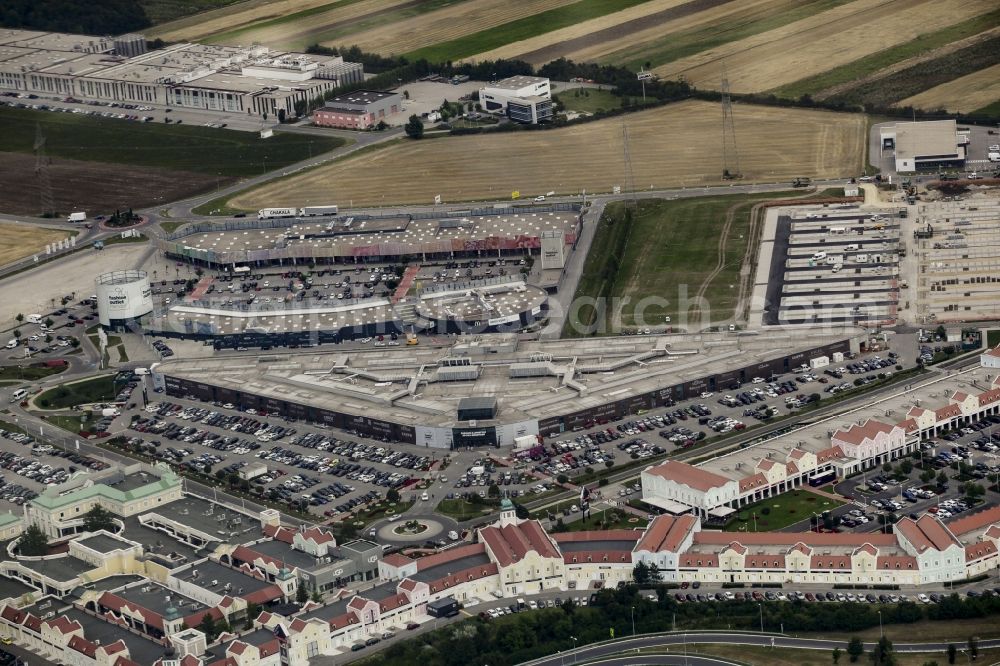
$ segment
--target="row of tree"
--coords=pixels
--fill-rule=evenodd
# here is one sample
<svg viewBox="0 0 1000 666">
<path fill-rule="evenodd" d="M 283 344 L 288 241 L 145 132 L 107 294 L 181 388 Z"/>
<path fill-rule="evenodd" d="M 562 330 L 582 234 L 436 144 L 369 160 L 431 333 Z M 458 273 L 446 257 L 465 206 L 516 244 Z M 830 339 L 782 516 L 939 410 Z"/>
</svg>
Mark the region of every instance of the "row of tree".
<svg viewBox="0 0 1000 666">
<path fill-rule="evenodd" d="M 122 34 L 147 27 L 152 24 L 138 0 L 101 0 L 97 2 L 80 2 L 76 0 L 5 0 L 0 5 L 0 23 L 3 27 L 94 35 Z"/>
</svg>

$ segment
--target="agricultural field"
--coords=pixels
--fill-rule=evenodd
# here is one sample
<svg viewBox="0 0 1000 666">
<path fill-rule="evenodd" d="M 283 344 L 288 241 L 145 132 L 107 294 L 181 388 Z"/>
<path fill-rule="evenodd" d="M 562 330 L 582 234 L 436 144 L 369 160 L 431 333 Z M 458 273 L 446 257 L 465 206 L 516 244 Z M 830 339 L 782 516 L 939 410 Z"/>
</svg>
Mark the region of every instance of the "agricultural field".
<svg viewBox="0 0 1000 666">
<path fill-rule="evenodd" d="M 624 201 L 612 202 L 605 207 L 574 298 L 628 299 L 617 313 L 612 306 L 602 317 L 587 307 L 567 321 L 563 335 L 570 336 L 585 334 L 587 326 L 593 325 L 610 333 L 629 327 L 663 326 L 668 316 L 672 326 L 697 330 L 712 323 L 732 321 L 739 300 L 740 270 L 749 248 L 750 214 L 754 204 L 783 197 L 779 192 L 756 195 L 735 195 L 669 200 L 640 198 L 635 214 L 626 219 Z"/>
<path fill-rule="evenodd" d="M 622 103 L 622 98 L 607 90 L 583 88 L 565 92 L 554 95 L 554 99 L 559 103 L 564 110 L 593 114 L 603 110 L 607 111 L 621 107 Z"/>
<path fill-rule="evenodd" d="M 929 109 L 939 108 L 948 103 L 965 105 L 965 100 L 952 100 L 944 97 L 950 90 L 946 86 L 953 86 L 951 90 L 974 91 L 969 82 L 961 82 L 963 78 L 971 77 L 971 85 L 979 85 L 982 89 L 976 91 L 976 98 L 970 100 L 966 108 L 975 109 L 998 99 L 996 94 L 997 82 L 983 76 L 1000 63 L 1000 34 L 991 38 L 980 41 L 972 45 L 908 67 L 885 76 L 867 80 L 845 90 L 829 99 L 853 104 L 873 104 L 879 106 L 906 105 L 902 100 L 918 98 Z M 944 87 L 944 92 L 932 92 L 936 87 Z"/>
<path fill-rule="evenodd" d="M 270 139 L 261 139 L 253 133 L 213 128 L 130 122 L 119 120 L 0 107 L 0 152 L 32 153 L 36 125 L 40 126 L 45 137 L 47 155 L 82 161 L 93 161 L 195 172 L 221 177 L 258 175 L 269 169 L 276 169 L 343 145 L 344 139 L 302 135 L 278 132 Z"/>
<path fill-rule="evenodd" d="M 215 9 L 236 3 L 241 0 L 137 0 L 139 5 L 151 23 L 157 24 Z"/>
<path fill-rule="evenodd" d="M 653 70 L 663 78 L 674 79 L 681 76 L 698 87 L 716 88 L 725 68 L 733 92 L 754 92 L 772 89 L 846 64 L 890 47 L 912 41 L 922 34 L 956 24 L 996 9 L 994 0 L 854 0 L 781 27 L 721 45 L 657 67 Z"/>
<path fill-rule="evenodd" d="M 1000 100 L 1000 63 L 978 71 L 931 88 L 899 102 L 899 106 L 910 106 L 927 109 L 946 109 L 947 111 L 968 113 L 976 111 Z"/>
<path fill-rule="evenodd" d="M 438 193 L 446 202 L 508 198 L 513 190 L 525 197 L 553 191 L 563 195 L 586 192 L 607 192 L 624 182 L 622 118 L 614 118 L 557 129 L 436 138 L 432 140 L 407 141 L 345 159 L 238 194 L 228 204 L 245 210 L 294 204 L 300 201 L 328 197 L 335 193 L 342 206 L 431 202 Z M 746 181 L 779 181 L 801 176 L 820 178 L 851 176 L 860 172 L 866 137 L 866 119 L 864 115 L 793 109 L 736 105 L 734 112 L 740 167 Z M 638 189 L 715 184 L 721 182 L 721 110 L 717 104 L 691 100 L 626 115 L 633 177 Z"/>
<path fill-rule="evenodd" d="M 68 238 L 71 234 L 67 231 L 42 227 L 33 225 L 0 222 L 0 267 L 39 252 L 43 253 L 47 244 Z"/>
</svg>

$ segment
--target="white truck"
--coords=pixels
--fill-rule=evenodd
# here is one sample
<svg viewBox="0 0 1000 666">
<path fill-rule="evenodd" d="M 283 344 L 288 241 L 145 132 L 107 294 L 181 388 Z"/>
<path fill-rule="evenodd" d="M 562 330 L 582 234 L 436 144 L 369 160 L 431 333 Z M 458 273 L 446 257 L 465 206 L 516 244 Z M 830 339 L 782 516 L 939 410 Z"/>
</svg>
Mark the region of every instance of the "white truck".
<svg viewBox="0 0 1000 666">
<path fill-rule="evenodd" d="M 1000 162 L 1000 152 L 989 152 L 988 154 L 988 158 L 990 162 Z"/>
<path fill-rule="evenodd" d="M 34 324 L 39 324 L 43 322 L 42 316 L 38 314 L 29 314 L 26 318 L 26 322 Z"/>
<path fill-rule="evenodd" d="M 84 212 L 72 212 L 67 219 L 67 222 L 73 223 L 82 222 L 86 221 L 88 215 Z"/>
<path fill-rule="evenodd" d="M 246 466 L 238 470 L 238 474 L 241 479 L 248 481 L 263 475 L 267 473 L 268 469 L 266 465 L 262 463 L 255 463 Z"/>
<path fill-rule="evenodd" d="M 820 356 L 810 359 L 809 363 L 810 369 L 816 369 L 827 366 L 831 363 L 829 357 L 825 356 Z"/>
<path fill-rule="evenodd" d="M 258 210 L 258 219 L 268 219 L 291 218 L 296 217 L 298 210 L 295 208 L 266 208 Z"/>
<path fill-rule="evenodd" d="M 333 216 L 338 214 L 338 205 L 326 205 L 324 206 L 314 206 L 304 207 L 299 210 L 299 216 L 302 217 L 327 216 Z"/>
<path fill-rule="evenodd" d="M 116 417 L 121 414 L 120 409 L 116 408 L 103 408 L 101 411 L 101 416 L 106 418 L 107 417 Z"/>
</svg>

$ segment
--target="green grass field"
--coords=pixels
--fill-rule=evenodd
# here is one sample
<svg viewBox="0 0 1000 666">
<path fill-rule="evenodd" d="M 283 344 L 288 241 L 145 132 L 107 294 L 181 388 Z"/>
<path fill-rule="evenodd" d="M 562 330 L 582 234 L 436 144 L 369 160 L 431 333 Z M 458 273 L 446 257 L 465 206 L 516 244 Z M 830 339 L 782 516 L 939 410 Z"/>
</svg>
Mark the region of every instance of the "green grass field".
<svg viewBox="0 0 1000 666">
<path fill-rule="evenodd" d="M 603 62 L 637 69 L 642 66 L 656 67 L 694 54 L 778 28 L 853 1 L 849 0 L 805 0 L 793 9 L 785 7 L 762 13 L 749 20 L 745 16 L 718 23 L 666 35 L 656 41 L 639 43 L 613 53 L 599 59 Z"/>
<path fill-rule="evenodd" d="M 182 170 L 223 177 L 258 175 L 336 148 L 346 143 L 343 139 L 277 132 L 271 139 L 261 139 L 255 133 L 213 128 L 146 123 L 20 109 L 2 108 L 0 112 L 0 152 L 32 153 L 36 123 L 46 137 L 46 152 L 51 157 Z"/>
<path fill-rule="evenodd" d="M 44 392 L 35 399 L 34 404 L 45 409 L 64 409 L 80 404 L 111 400 L 115 397 L 114 375 L 106 375 L 59 386 Z"/>
<path fill-rule="evenodd" d="M 818 514 L 841 506 L 845 502 L 839 502 L 802 489 L 787 492 L 740 509 L 735 518 L 726 525 L 725 531 L 736 532 L 740 531 L 759 532 L 775 531 L 809 518 L 814 514 Z M 767 514 L 762 513 L 765 509 L 769 510 Z M 752 517 L 756 514 L 756 523 Z"/>
<path fill-rule="evenodd" d="M 832 87 L 850 82 L 876 73 L 889 66 L 965 38 L 970 37 L 1000 24 L 1000 10 L 996 10 L 928 34 L 921 35 L 913 40 L 884 50 L 815 76 L 802 79 L 770 91 L 779 96 L 796 99 L 806 94 L 815 94 Z"/>
<path fill-rule="evenodd" d="M 494 49 L 518 41 L 573 25 L 642 4 L 649 0 L 581 0 L 575 3 L 533 15 L 492 28 L 447 41 L 438 43 L 406 54 L 411 61 L 424 58 L 431 62 L 443 62 L 456 60 Z"/>
<path fill-rule="evenodd" d="M 57 367 L 32 367 L 28 366 L 21 368 L 14 366 L 4 366 L 0 368 L 0 380 L 21 381 L 29 381 L 39 379 L 63 372 L 67 366 Z"/>
<path fill-rule="evenodd" d="M 878 106 L 888 106 L 893 103 L 957 78 L 1000 63 L 1000 36 L 989 39 L 920 64 L 909 67 L 891 75 L 868 81 L 831 97 L 831 100 L 840 101 L 850 104 L 872 104 Z"/>
<path fill-rule="evenodd" d="M 972 115 L 990 117 L 1000 119 L 1000 100 L 987 106 L 976 110 Z"/>
<path fill-rule="evenodd" d="M 594 114 L 601 110 L 619 109 L 622 105 L 622 98 L 613 94 L 609 90 L 588 89 L 584 88 L 567 91 L 554 96 L 557 102 L 567 111 L 573 111 Z"/>
<path fill-rule="evenodd" d="M 747 250 L 750 209 L 758 202 L 779 198 L 789 193 L 769 193 L 753 196 L 737 195 L 669 200 L 653 199 L 639 200 L 638 213 L 630 227 L 625 221 L 623 202 L 613 202 L 606 207 L 585 264 L 575 298 L 606 298 L 612 305 L 606 314 L 604 332 L 611 332 L 622 327 L 665 324 L 665 316 L 670 316 L 672 325 L 683 325 L 680 315 L 692 312 L 683 300 L 692 299 L 707 280 L 703 296 L 711 308 L 702 310 L 706 321 L 716 322 L 731 319 L 738 299 L 739 270 Z M 576 317 L 568 317 L 564 336 L 582 335 L 577 322 L 586 325 L 595 321 L 592 310 L 586 308 Z M 723 266 L 716 276 L 711 276 L 720 255 L 720 237 L 728 214 L 732 215 L 729 232 L 722 246 Z M 620 325 L 614 319 L 614 299 L 629 299 L 621 307 Z"/>
</svg>

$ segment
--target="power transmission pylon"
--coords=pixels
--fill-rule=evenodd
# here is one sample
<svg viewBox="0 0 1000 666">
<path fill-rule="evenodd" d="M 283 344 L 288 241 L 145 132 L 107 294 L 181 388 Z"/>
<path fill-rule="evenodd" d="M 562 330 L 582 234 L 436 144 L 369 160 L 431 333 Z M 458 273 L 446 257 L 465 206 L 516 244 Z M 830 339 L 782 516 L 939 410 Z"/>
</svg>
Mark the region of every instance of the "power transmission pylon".
<svg viewBox="0 0 1000 666">
<path fill-rule="evenodd" d="M 630 194 L 630 198 L 626 200 L 626 208 L 631 207 L 634 213 L 637 209 L 637 202 L 629 146 L 629 139 L 626 121 L 623 117 L 622 124 L 622 133 L 623 151 L 625 190 L 626 193 Z"/>
<path fill-rule="evenodd" d="M 723 155 L 723 178 L 727 180 L 742 178 L 741 174 L 736 143 L 734 120 L 730 95 L 729 83 L 725 69 L 723 68 L 721 87 L 721 95 L 723 127 L 722 147 Z"/>
<path fill-rule="evenodd" d="M 39 124 L 36 124 L 36 135 L 34 143 L 34 150 L 36 158 L 35 173 L 39 188 L 41 207 L 43 216 L 54 216 L 55 208 L 49 169 L 49 161 L 46 155 L 45 146 L 45 139 Z"/>
</svg>

